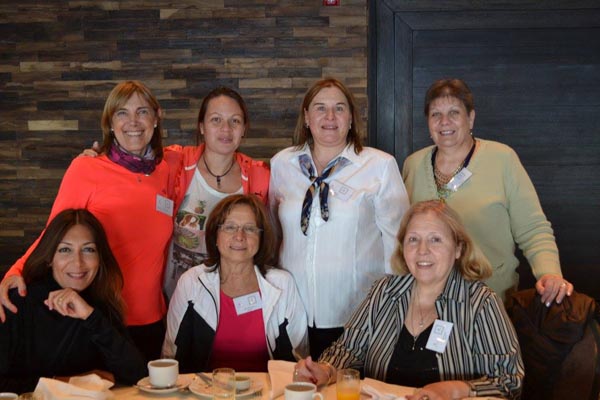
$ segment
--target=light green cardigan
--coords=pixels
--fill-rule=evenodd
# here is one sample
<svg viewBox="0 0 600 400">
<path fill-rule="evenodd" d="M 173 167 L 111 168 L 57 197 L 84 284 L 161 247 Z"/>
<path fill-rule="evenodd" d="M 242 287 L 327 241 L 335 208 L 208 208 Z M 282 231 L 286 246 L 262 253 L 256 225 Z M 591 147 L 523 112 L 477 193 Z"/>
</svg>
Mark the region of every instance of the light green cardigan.
<svg viewBox="0 0 600 400">
<path fill-rule="evenodd" d="M 530 264 L 536 280 L 548 273 L 561 275 L 558 251 L 551 225 L 544 215 L 533 184 L 514 150 L 503 144 L 492 141 L 477 139 L 480 143 L 467 168 L 473 174 L 468 180 L 447 198 L 447 202 L 460 216 L 470 235 L 491 263 L 494 275 L 485 282 L 504 299 L 506 291 L 517 286 L 518 276 L 516 269 L 519 263 L 514 254 L 516 242 Z M 403 176 L 411 203 L 438 198 L 431 161 L 433 145 L 413 153 L 406 159 L 403 168 Z"/>
</svg>

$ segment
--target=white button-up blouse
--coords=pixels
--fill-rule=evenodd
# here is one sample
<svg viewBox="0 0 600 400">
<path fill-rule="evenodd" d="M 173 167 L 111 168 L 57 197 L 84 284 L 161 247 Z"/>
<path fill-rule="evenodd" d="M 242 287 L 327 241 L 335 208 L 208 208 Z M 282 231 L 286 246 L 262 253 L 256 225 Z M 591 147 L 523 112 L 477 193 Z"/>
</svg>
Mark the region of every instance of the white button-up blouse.
<svg viewBox="0 0 600 400">
<path fill-rule="evenodd" d="M 306 145 L 298 151 L 295 147 L 284 149 L 272 158 L 269 198 L 272 213 L 280 222 L 283 238 L 280 256 L 281 266 L 291 272 L 295 279 L 307 312 L 309 325 L 321 328 L 341 327 L 368 292 L 373 282 L 387 273 L 391 273 L 390 258 L 396 244 L 396 236 L 402 216 L 409 206 L 408 196 L 396 161 L 392 156 L 377 149 L 366 147 L 357 156 L 352 145 L 347 146 L 340 155 L 348 159 L 350 163 L 336 171 L 325 180 L 330 186 L 329 200 L 329 221 L 324 221 L 321 217 L 318 188 L 314 196 L 309 226 L 305 236 L 300 225 L 303 200 L 311 181 L 302 171 L 299 164 L 299 155 L 304 154 L 311 156 L 310 148 Z"/>
</svg>

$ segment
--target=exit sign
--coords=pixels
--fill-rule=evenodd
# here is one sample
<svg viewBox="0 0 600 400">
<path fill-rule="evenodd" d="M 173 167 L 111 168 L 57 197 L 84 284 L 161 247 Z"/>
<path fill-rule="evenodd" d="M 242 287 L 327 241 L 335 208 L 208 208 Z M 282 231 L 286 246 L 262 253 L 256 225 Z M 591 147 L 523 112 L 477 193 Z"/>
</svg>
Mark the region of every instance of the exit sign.
<svg viewBox="0 0 600 400">
<path fill-rule="evenodd" d="M 323 5 L 326 6 L 339 6 L 341 0 L 323 0 Z"/>
</svg>

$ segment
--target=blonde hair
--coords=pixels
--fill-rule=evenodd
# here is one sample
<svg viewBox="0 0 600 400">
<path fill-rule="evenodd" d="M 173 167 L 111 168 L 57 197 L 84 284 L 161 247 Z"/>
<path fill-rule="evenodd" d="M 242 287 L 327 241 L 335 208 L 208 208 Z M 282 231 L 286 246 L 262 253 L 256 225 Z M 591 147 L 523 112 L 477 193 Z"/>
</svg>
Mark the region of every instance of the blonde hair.
<svg viewBox="0 0 600 400">
<path fill-rule="evenodd" d="M 101 119 L 101 126 L 103 134 L 103 142 L 101 148 L 101 153 L 106 153 L 110 147 L 112 143 L 114 135 L 111 131 L 111 124 L 112 118 L 115 112 L 126 104 L 129 99 L 136 93 L 147 102 L 153 110 L 156 117 L 157 121 L 150 144 L 155 156 L 158 161 L 162 160 L 163 152 L 160 107 L 158 101 L 147 86 L 136 80 L 131 80 L 119 83 L 112 89 L 106 101 Z"/>
<path fill-rule="evenodd" d="M 470 281 L 483 280 L 491 276 L 492 272 L 492 268 L 487 259 L 471 239 L 468 234 L 458 215 L 445 202 L 437 200 L 431 200 L 414 203 L 404 215 L 397 237 L 397 246 L 392 256 L 391 262 L 393 270 L 400 274 L 410 273 L 404 258 L 403 240 L 406 234 L 408 225 L 414 216 L 428 213 L 432 213 L 449 228 L 452 233 L 455 243 L 461 247 L 461 255 L 455 263 L 455 266 L 464 278 Z"/>
</svg>

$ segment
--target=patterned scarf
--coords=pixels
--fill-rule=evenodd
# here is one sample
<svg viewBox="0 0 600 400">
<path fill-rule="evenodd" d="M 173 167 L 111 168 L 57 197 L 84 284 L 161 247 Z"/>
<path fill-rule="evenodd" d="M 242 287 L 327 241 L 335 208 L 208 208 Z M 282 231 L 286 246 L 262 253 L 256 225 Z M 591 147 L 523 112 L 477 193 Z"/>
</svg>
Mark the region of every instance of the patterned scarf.
<svg viewBox="0 0 600 400">
<path fill-rule="evenodd" d="M 351 162 L 344 157 L 340 156 L 329 162 L 319 177 L 315 176 L 315 170 L 313 167 L 312 160 L 308 154 L 302 154 L 299 158 L 299 162 L 303 173 L 311 180 L 311 184 L 308 188 L 306 192 L 302 207 L 301 218 L 301 227 L 302 231 L 305 236 L 307 231 L 310 219 L 312 202 L 317 186 L 319 189 L 319 193 L 321 217 L 324 221 L 328 221 L 329 215 L 328 199 L 329 189 L 329 184 L 324 180 L 343 168 Z"/>
<path fill-rule="evenodd" d="M 132 154 L 120 146 L 116 140 L 114 140 L 109 150 L 107 155 L 109 159 L 118 164 L 135 173 L 143 173 L 147 175 L 151 174 L 154 170 L 157 164 L 154 153 L 150 145 L 148 145 L 144 154 L 142 157 Z"/>
</svg>

